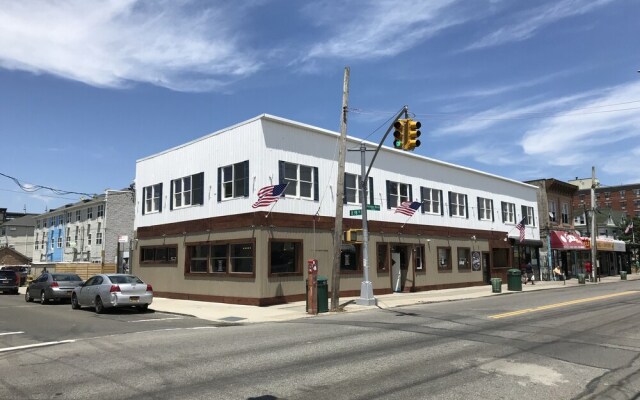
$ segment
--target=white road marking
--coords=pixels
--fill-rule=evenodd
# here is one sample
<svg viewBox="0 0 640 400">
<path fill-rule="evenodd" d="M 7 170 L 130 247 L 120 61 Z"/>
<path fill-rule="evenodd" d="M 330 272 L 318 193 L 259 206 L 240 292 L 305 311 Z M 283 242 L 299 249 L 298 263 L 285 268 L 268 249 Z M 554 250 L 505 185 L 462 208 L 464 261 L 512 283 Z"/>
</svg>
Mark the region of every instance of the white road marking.
<svg viewBox="0 0 640 400">
<path fill-rule="evenodd" d="M 23 334 L 25 332 L 21 331 L 16 331 L 18 332 L 8 332 L 0 333 L 0 336 L 9 335 L 19 334 Z"/>
<path fill-rule="evenodd" d="M 41 347 L 50 346 L 68 343 L 73 343 L 77 340 L 62 340 L 64 341 L 47 342 L 28 345 L 19 346 L 6 348 L 0 348 L 0 353 L 4 352 L 34 348 Z"/>
</svg>

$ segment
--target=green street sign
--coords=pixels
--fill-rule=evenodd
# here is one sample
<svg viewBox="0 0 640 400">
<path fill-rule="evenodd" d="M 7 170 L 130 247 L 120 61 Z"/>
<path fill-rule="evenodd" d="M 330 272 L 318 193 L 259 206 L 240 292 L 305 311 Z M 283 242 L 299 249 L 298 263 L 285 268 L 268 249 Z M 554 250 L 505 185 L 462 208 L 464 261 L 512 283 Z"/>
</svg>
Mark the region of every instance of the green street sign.
<svg viewBox="0 0 640 400">
<path fill-rule="evenodd" d="M 380 205 L 367 205 L 366 208 L 367 210 L 380 211 Z"/>
<path fill-rule="evenodd" d="M 356 209 L 354 210 L 350 210 L 350 214 L 348 215 L 353 216 L 360 216 L 362 215 L 362 211 L 360 209 Z"/>
</svg>

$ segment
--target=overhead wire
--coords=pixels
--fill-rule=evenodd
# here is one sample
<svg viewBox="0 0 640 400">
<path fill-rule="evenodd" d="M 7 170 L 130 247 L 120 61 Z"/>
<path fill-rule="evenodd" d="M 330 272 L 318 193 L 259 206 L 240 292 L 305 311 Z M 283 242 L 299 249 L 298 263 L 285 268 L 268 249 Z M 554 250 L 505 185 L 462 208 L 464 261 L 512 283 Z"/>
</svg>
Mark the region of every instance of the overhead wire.
<svg viewBox="0 0 640 400">
<path fill-rule="evenodd" d="M 19 188 L 25 192 L 29 193 L 33 193 L 43 189 L 48 190 L 60 196 L 75 194 L 81 196 L 93 197 L 95 194 L 58 189 L 51 187 L 42 185 L 34 184 L 22 183 L 19 179 L 9 175 L 0 172 L 0 176 L 3 176 L 13 181 Z"/>
</svg>

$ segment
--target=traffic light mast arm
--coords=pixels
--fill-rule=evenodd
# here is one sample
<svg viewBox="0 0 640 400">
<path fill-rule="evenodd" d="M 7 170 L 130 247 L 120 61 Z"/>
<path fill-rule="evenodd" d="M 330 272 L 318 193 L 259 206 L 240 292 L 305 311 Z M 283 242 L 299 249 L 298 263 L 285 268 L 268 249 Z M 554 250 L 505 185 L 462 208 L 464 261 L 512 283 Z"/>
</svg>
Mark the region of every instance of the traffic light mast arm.
<svg viewBox="0 0 640 400">
<path fill-rule="evenodd" d="M 408 107 L 405 105 L 400 112 L 396 115 L 376 149 L 368 168 L 365 175 L 361 179 L 365 182 L 368 177 L 375 160 L 379 151 L 386 139 L 388 135 L 394 127 L 395 122 L 401 117 L 404 112 L 405 118 L 408 118 Z"/>
</svg>

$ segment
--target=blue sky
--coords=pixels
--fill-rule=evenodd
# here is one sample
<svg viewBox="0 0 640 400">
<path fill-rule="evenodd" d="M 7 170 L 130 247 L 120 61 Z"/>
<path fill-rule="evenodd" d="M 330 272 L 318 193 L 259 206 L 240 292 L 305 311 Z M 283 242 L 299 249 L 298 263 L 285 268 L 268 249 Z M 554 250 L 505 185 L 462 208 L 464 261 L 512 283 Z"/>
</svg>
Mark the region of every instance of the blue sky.
<svg viewBox="0 0 640 400">
<path fill-rule="evenodd" d="M 78 200 L 79 196 L 42 189 L 31 193 L 35 185 L 88 194 L 127 187 L 134 179 L 136 160 L 253 117 L 267 113 L 339 132 L 344 67 L 351 67 L 348 135 L 379 141 L 386 130 L 385 123 L 406 104 L 422 125 L 422 143 L 416 153 L 518 180 L 553 178 L 563 180 L 590 177 L 592 165 L 604 186 L 640 182 L 640 29 L 638 0 L 563 0 L 541 1 L 499 0 L 362 1 L 199 1 L 179 0 L 153 1 L 23 0 L 2 2 L 0 9 L 0 131 L 2 154 L 0 172 L 19 181 L 0 176 L 0 208 L 39 213 Z"/>
</svg>

